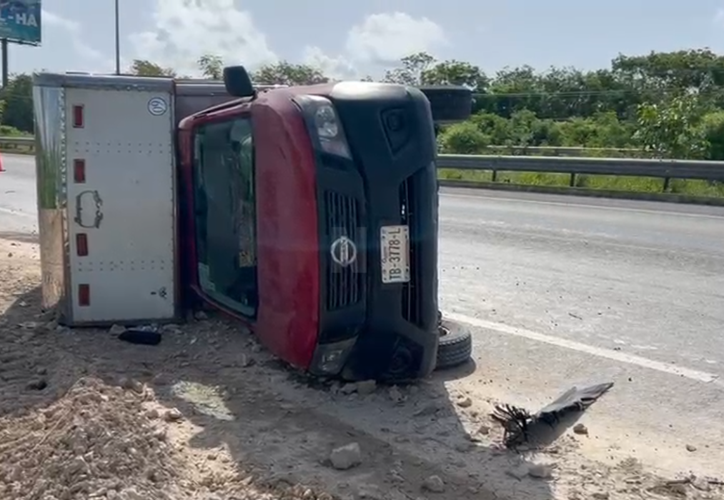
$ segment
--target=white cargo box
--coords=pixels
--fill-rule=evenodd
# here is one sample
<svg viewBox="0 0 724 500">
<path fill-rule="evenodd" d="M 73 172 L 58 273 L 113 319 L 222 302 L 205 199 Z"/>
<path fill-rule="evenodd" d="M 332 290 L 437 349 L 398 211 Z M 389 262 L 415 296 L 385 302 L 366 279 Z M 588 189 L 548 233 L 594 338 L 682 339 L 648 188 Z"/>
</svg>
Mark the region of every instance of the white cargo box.
<svg viewBox="0 0 724 500">
<path fill-rule="evenodd" d="M 177 253 L 175 126 L 182 117 L 204 108 L 230 99 L 220 83 L 175 82 L 171 79 L 68 74 L 41 74 L 35 76 L 34 95 L 36 127 L 38 204 L 44 308 L 57 308 L 64 324 L 79 326 L 173 321 L 179 314 L 179 293 Z M 184 93 L 178 103 L 174 93 Z"/>
</svg>

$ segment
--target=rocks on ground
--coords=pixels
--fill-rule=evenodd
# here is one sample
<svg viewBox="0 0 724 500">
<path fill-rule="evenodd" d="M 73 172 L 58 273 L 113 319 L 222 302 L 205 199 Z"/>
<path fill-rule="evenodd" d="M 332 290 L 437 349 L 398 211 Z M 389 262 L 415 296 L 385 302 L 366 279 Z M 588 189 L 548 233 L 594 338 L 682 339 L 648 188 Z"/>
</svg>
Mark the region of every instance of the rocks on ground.
<svg viewBox="0 0 724 500">
<path fill-rule="evenodd" d="M 349 443 L 351 444 L 336 448 L 330 454 L 329 460 L 333 468 L 340 470 L 347 470 L 360 465 L 362 461 L 362 457 L 360 445 L 357 443 Z"/>
</svg>

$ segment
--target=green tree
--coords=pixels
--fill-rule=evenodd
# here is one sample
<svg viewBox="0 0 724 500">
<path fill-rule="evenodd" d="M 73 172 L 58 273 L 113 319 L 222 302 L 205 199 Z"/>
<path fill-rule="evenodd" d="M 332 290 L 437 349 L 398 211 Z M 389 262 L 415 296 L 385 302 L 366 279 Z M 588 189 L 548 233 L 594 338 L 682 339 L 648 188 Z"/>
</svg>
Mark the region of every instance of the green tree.
<svg viewBox="0 0 724 500">
<path fill-rule="evenodd" d="M 702 104 L 695 95 L 684 95 L 673 98 L 669 103 L 645 103 L 639 106 L 636 137 L 647 150 L 651 150 L 660 158 L 697 159 L 707 157 L 709 144 L 705 136 L 704 130 L 701 126 L 703 115 Z"/>
<path fill-rule="evenodd" d="M 402 58 L 400 67 L 387 71 L 382 81 L 389 83 L 394 83 L 413 86 L 418 86 L 422 84 L 425 72 L 430 71 L 434 66 L 436 62 L 435 58 L 426 52 L 419 52 Z"/>
<path fill-rule="evenodd" d="M 223 80 L 223 73 L 224 65 L 221 57 L 213 55 L 203 55 L 198 59 L 197 63 L 204 77 L 213 80 Z"/>
<path fill-rule="evenodd" d="M 169 68 L 164 68 L 157 64 L 147 60 L 134 59 L 128 71 L 131 75 L 154 77 L 175 77 L 176 74 L 174 70 Z"/>
<path fill-rule="evenodd" d="M 705 115 L 702 119 L 702 126 L 704 138 L 709 144 L 707 159 L 712 160 L 720 161 L 724 160 L 724 111 L 718 111 Z"/>
<path fill-rule="evenodd" d="M 34 125 L 32 101 L 32 76 L 27 74 L 19 74 L 12 77 L 7 86 L 0 91 L 0 100 L 4 101 L 5 105 L 3 115 L 3 125 L 10 126 L 15 128 L 23 132 L 32 133 L 34 129 Z"/>
<path fill-rule="evenodd" d="M 254 82 L 259 85 L 309 85 L 325 83 L 331 81 L 319 69 L 308 65 L 298 64 L 293 64 L 286 61 L 282 61 L 277 63 L 263 66 L 257 71 L 253 73 L 252 78 Z"/>
<path fill-rule="evenodd" d="M 481 154 L 489 144 L 488 138 L 478 128 L 474 123 L 467 122 L 452 125 L 442 132 L 438 138 L 439 147 L 442 152 L 453 154 Z"/>
<path fill-rule="evenodd" d="M 442 61 L 425 52 L 411 54 L 401 59 L 397 67 L 385 72 L 382 81 L 411 85 L 465 85 L 475 90 L 474 116 L 466 123 L 444 127 L 439 137 L 441 147 L 454 152 L 481 152 L 489 145 L 525 147 L 542 145 L 607 148 L 641 148 L 663 157 L 724 159 L 724 57 L 708 49 L 691 49 L 669 52 L 653 52 L 641 55 L 620 55 L 612 60 L 609 67 L 591 70 L 563 67 L 552 67 L 539 71 L 527 65 L 505 68 L 489 76 L 473 63 L 454 59 Z M 5 103 L 2 119 L 3 130 L 33 132 L 32 75 L 13 75 L 8 85 L 0 91 L 0 101 Z M 331 81 L 319 68 L 283 61 L 260 68 L 251 76 L 256 84 L 308 85 Z M 151 61 L 140 59 L 133 61 L 128 70 L 130 74 L 146 76 L 177 76 L 173 68 L 165 68 Z M 198 59 L 198 67 L 206 78 L 219 79 L 223 78 L 223 60 L 210 53 Z"/>
<path fill-rule="evenodd" d="M 454 60 L 449 60 L 429 65 L 421 73 L 420 78 L 422 85 L 451 85 L 466 86 L 480 92 L 484 92 L 489 83 L 488 78 L 479 67 L 466 62 Z"/>
<path fill-rule="evenodd" d="M 472 116 L 470 121 L 475 124 L 480 131 L 486 136 L 488 142 L 493 145 L 508 146 L 514 145 L 512 139 L 513 138 L 511 121 L 495 114 L 481 112 Z"/>
</svg>

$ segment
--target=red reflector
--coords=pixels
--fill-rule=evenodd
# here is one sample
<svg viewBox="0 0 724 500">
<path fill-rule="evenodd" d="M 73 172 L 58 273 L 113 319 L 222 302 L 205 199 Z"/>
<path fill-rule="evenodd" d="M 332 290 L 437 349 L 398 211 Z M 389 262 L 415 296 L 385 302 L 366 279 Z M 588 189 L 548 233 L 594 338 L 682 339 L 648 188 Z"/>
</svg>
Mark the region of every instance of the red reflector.
<svg viewBox="0 0 724 500">
<path fill-rule="evenodd" d="M 84 107 L 81 105 L 74 105 L 73 108 L 73 128 L 84 128 Z"/>
<path fill-rule="evenodd" d="M 76 252 L 78 256 L 88 256 L 89 252 L 88 247 L 88 243 L 87 234 L 83 233 L 76 234 Z"/>
<path fill-rule="evenodd" d="M 88 284 L 80 284 L 78 287 L 78 301 L 80 306 L 90 306 L 90 289 Z"/>
<path fill-rule="evenodd" d="M 77 183 L 86 183 L 86 177 L 85 160 L 81 159 L 74 159 L 74 181 Z"/>
</svg>

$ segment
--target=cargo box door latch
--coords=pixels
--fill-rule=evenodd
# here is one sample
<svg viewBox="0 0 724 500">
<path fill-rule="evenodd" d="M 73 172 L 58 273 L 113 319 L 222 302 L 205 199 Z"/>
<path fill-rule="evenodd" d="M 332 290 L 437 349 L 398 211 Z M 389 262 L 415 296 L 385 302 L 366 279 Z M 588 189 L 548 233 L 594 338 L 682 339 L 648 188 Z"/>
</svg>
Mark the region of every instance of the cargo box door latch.
<svg viewBox="0 0 724 500">
<path fill-rule="evenodd" d="M 99 228 L 103 219 L 102 207 L 103 203 L 102 199 L 97 191 L 92 191 L 88 190 L 80 193 L 76 196 L 76 214 L 74 220 L 80 227 L 87 228 Z"/>
</svg>

